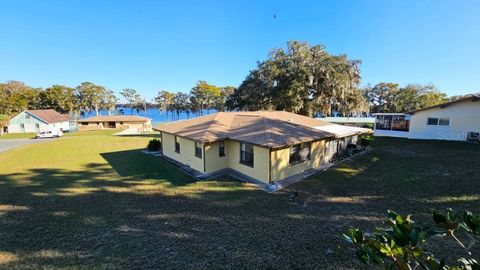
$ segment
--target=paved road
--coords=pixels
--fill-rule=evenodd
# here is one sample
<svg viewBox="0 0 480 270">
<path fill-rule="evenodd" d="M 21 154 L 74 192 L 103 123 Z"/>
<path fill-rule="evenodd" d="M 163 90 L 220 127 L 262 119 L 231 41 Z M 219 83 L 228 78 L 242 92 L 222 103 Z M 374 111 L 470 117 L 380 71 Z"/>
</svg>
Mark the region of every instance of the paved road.
<svg viewBox="0 0 480 270">
<path fill-rule="evenodd" d="M 51 139 L 4 139 L 0 139 L 0 153 L 13 148 L 23 145 L 37 143 L 45 142 L 51 140 Z"/>
</svg>

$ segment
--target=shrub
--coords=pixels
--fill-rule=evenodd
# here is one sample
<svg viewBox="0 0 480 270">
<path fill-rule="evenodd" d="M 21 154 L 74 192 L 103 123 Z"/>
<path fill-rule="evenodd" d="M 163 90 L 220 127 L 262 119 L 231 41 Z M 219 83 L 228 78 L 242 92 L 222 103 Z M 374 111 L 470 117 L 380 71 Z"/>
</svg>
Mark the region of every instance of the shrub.
<svg viewBox="0 0 480 270">
<path fill-rule="evenodd" d="M 368 234 L 357 228 L 351 228 L 343 235 L 344 239 L 354 247 L 358 259 L 365 263 L 372 263 L 380 266 L 385 269 L 390 269 L 408 270 L 413 269 L 436 270 L 476 270 L 480 269 L 480 265 L 473 257 L 470 249 L 475 242 L 475 238 L 480 238 L 480 215 L 465 211 L 463 214 L 457 213 L 449 208 L 445 214 L 433 209 L 432 214 L 436 227 L 432 228 L 417 224 L 412 220 L 410 215 L 402 216 L 390 210 L 388 212 L 388 217 L 385 223 L 386 227 L 377 227 L 373 234 Z M 445 239 L 445 237 L 450 237 L 464 250 L 468 258 L 459 258 L 449 261 L 457 264 L 454 266 L 447 265 L 447 258 L 437 259 L 433 253 L 428 251 L 425 247 L 425 243 L 432 239 Z M 469 236 L 471 243 L 466 245 L 459 240 L 455 234 L 462 231 Z M 451 248 L 443 243 L 439 243 L 436 247 Z M 429 243 L 429 247 L 434 246 L 434 243 Z"/>
<path fill-rule="evenodd" d="M 370 123 L 368 123 L 364 125 L 364 128 L 368 128 L 373 130 L 374 128 L 374 124 Z"/>
<path fill-rule="evenodd" d="M 159 139 L 154 139 L 150 140 L 147 147 L 149 151 L 153 152 L 154 151 L 159 151 L 161 147 L 161 143 Z"/>
<path fill-rule="evenodd" d="M 373 141 L 374 140 L 373 135 L 369 134 L 365 134 L 360 137 L 360 142 L 359 140 L 360 145 L 365 146 L 366 146 L 370 145 Z"/>
</svg>

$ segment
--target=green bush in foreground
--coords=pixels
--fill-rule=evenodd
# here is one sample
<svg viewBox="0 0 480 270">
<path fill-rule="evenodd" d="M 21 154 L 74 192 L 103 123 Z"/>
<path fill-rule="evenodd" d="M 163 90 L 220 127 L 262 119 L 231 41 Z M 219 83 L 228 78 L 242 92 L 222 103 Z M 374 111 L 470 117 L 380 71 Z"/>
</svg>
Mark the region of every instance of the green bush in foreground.
<svg viewBox="0 0 480 270">
<path fill-rule="evenodd" d="M 153 140 L 150 140 L 147 146 L 148 150 L 152 152 L 155 151 L 159 151 L 161 147 L 161 143 L 160 140 L 156 139 L 151 139 Z"/>
<path fill-rule="evenodd" d="M 359 142 L 361 146 L 366 146 L 370 145 L 373 141 L 374 140 L 373 135 L 369 134 L 365 134 L 361 136 Z"/>
<path fill-rule="evenodd" d="M 475 238 L 480 238 L 480 215 L 465 211 L 463 215 L 448 209 L 445 214 L 433 209 L 432 213 L 436 228 L 430 228 L 417 224 L 412 220 L 410 215 L 402 216 L 390 210 L 388 212 L 388 217 L 385 223 L 386 227 L 377 227 L 372 234 L 368 234 L 357 228 L 351 228 L 343 235 L 344 239 L 354 247 L 358 259 L 365 263 L 373 263 L 378 265 L 385 269 L 392 269 L 407 270 L 414 269 L 437 270 L 480 270 L 480 265 L 473 257 L 470 249 L 475 242 Z M 459 258 L 455 260 L 457 265 L 453 266 L 447 265 L 447 258 L 437 259 L 434 254 L 423 248 L 424 244 L 431 239 L 434 235 L 439 241 L 444 237 L 450 237 L 454 239 L 457 244 L 465 250 L 466 258 Z M 465 232 L 471 241 L 467 246 L 459 240 L 455 234 L 461 231 Z M 439 242 L 439 247 L 446 247 Z"/>
</svg>

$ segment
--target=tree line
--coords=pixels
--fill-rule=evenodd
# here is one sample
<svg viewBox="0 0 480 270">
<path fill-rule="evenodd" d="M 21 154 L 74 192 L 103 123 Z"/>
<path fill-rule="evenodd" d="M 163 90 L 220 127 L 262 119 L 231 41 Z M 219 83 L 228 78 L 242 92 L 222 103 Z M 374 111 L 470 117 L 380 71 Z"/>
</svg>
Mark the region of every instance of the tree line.
<svg viewBox="0 0 480 270">
<path fill-rule="evenodd" d="M 369 109 L 371 113 L 382 112 L 390 113 L 397 112 L 408 112 L 428 107 L 446 102 L 454 97 L 449 99 L 445 93 L 441 92 L 432 84 L 423 85 L 417 84 L 409 84 L 404 87 L 400 87 L 399 84 L 382 82 L 373 86 L 368 86 L 362 89 L 362 93 L 369 105 Z"/>
<path fill-rule="evenodd" d="M 22 82 L 16 81 L 9 81 L 5 83 L 0 83 L 0 115 L 12 116 L 22 111 L 29 109 L 53 109 L 61 113 L 66 113 L 78 116 L 87 113 L 95 112 L 97 116 L 101 110 L 113 111 L 118 100 L 113 91 L 109 90 L 102 86 L 87 82 L 83 82 L 75 88 L 62 85 L 54 85 L 45 89 L 31 87 Z"/>
<path fill-rule="evenodd" d="M 159 91 L 157 96 L 155 97 L 155 101 L 159 109 L 167 113 L 172 112 L 173 119 L 178 119 L 181 113 L 186 113 L 188 118 L 190 114 L 201 115 L 211 110 L 222 111 L 235 109 L 227 107 L 227 101 L 236 89 L 232 86 L 221 87 L 210 84 L 205 81 L 198 81 L 196 85 L 191 89 L 189 93 L 180 92 L 174 93 L 167 90 Z"/>
<path fill-rule="evenodd" d="M 158 92 L 153 101 L 160 110 L 172 115 L 172 119 L 178 119 L 181 113 L 200 115 L 211 110 L 221 111 L 244 110 L 284 110 L 309 116 L 320 115 L 328 116 L 339 113 L 345 116 L 357 116 L 372 112 L 406 112 L 442 103 L 449 99 L 446 94 L 441 92 L 433 85 L 410 84 L 402 87 L 395 83 L 384 82 L 361 88 L 359 85 L 361 80 L 360 67 L 361 61 L 350 59 L 345 55 L 333 55 L 327 52 L 323 45 L 311 45 L 305 42 L 289 41 L 286 49 L 279 48 L 272 50 L 266 60 L 258 62 L 256 68 L 250 71 L 238 88 L 231 86 L 217 86 L 200 80 L 188 93 L 163 90 Z M 0 119 L 5 119 L 27 109 L 54 109 L 62 113 L 68 113 L 77 118 L 86 114 L 98 114 L 102 109 L 112 113 L 118 104 L 118 100 L 113 91 L 90 82 L 83 82 L 75 87 L 60 85 L 54 85 L 45 89 L 32 87 L 17 81 L 0 82 Z M 132 111 L 147 110 L 148 102 L 135 89 L 127 88 L 120 92 L 127 102 Z"/>
<path fill-rule="evenodd" d="M 361 60 L 350 59 L 345 55 L 333 55 L 328 53 L 323 45 L 316 45 L 312 46 L 305 42 L 291 41 L 287 43 L 287 49 L 274 49 L 265 61 L 258 62 L 256 69 L 252 70 L 246 78 L 230 97 L 227 101 L 227 108 L 243 110 L 284 110 L 310 116 L 317 115 L 330 116 L 334 114 L 339 114 L 345 116 L 356 116 L 379 112 L 406 112 L 442 103 L 448 100 L 447 95 L 441 92 L 432 84 L 424 85 L 412 84 L 402 87 L 395 83 L 380 83 L 373 86 L 359 87 L 361 78 L 360 71 Z"/>
<path fill-rule="evenodd" d="M 15 115 L 27 109 L 53 109 L 61 113 L 71 114 L 75 118 L 86 115 L 99 115 L 102 110 L 107 111 L 110 115 L 118 105 L 118 100 L 113 91 L 109 90 L 102 86 L 89 82 L 83 82 L 75 88 L 62 85 L 54 85 L 45 89 L 32 87 L 20 81 L 8 81 L 0 84 L 0 122 L 4 122 Z M 180 92 L 174 93 L 166 90 L 160 91 L 154 99 L 154 105 L 161 110 L 172 114 L 172 119 L 178 119 L 181 113 L 201 115 L 211 110 L 226 111 L 226 101 L 235 88 L 231 86 L 219 87 L 200 80 L 188 93 Z M 126 88 L 119 93 L 127 102 L 126 106 L 130 108 L 131 112 L 145 110 L 152 105 L 134 89 Z"/>
</svg>

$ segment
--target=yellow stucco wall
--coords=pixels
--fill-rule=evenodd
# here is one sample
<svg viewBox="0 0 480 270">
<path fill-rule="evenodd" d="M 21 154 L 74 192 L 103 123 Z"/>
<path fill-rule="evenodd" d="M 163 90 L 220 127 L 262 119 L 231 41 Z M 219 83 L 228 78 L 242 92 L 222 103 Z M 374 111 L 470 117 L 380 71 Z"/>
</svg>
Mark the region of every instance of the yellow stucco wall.
<svg viewBox="0 0 480 270">
<path fill-rule="evenodd" d="M 219 145 L 218 141 L 213 143 L 205 145 L 205 171 L 206 173 L 210 173 L 218 170 L 228 168 L 228 161 L 229 153 L 226 144 L 228 142 L 225 142 L 225 156 L 220 158 L 219 153 Z"/>
<path fill-rule="evenodd" d="M 290 148 L 286 148 L 277 150 L 273 150 L 271 153 L 271 166 L 272 182 L 275 181 L 281 180 L 290 176 L 292 176 L 308 169 L 317 167 L 325 163 L 324 156 L 324 150 L 325 140 L 317 141 L 311 143 L 310 160 L 299 163 L 292 165 L 289 164 Z"/>
<path fill-rule="evenodd" d="M 239 172 L 256 179 L 266 183 L 270 182 L 269 181 L 269 155 L 270 151 L 266 148 L 254 146 L 254 166 L 250 167 L 246 165 L 240 163 L 240 143 L 236 141 L 226 141 L 226 150 L 228 158 L 228 167 Z"/>
<path fill-rule="evenodd" d="M 78 122 L 78 126 L 77 124 L 79 130 L 82 131 L 97 130 L 102 128 L 104 126 L 100 125 L 99 125 L 95 122 L 88 122 L 85 124 L 81 124 L 81 122 Z"/>
<path fill-rule="evenodd" d="M 254 146 L 254 166 L 252 167 L 240 163 L 240 141 L 225 140 L 225 157 L 219 157 L 219 142 L 205 144 L 202 157 L 205 158 L 205 171 L 203 159 L 195 157 L 194 141 L 184 138 L 178 137 L 180 144 L 180 154 L 175 152 L 174 139 L 174 135 L 162 132 L 162 147 L 164 155 L 189 166 L 198 171 L 206 173 L 211 173 L 222 169 L 229 168 L 253 178 L 266 183 L 278 181 L 302 172 L 309 169 L 318 167 L 330 161 L 337 148 L 337 144 L 332 144 L 331 149 L 325 148 L 326 144 L 325 140 L 315 141 L 311 143 L 311 149 L 310 160 L 292 165 L 289 164 L 290 148 L 286 148 L 272 151 L 266 148 Z"/>
<path fill-rule="evenodd" d="M 480 132 L 480 101 L 473 102 L 471 101 L 465 101 L 442 108 L 438 107 L 415 113 L 411 117 L 409 134 L 409 138 L 418 139 L 434 139 L 457 140 L 465 140 L 468 132 L 473 131 Z M 450 118 L 450 126 L 431 126 L 427 125 L 427 118 Z"/>
<path fill-rule="evenodd" d="M 151 123 L 150 121 L 146 122 L 123 122 L 117 121 L 116 120 L 115 125 L 117 129 L 124 129 L 131 128 L 138 129 L 141 131 L 151 131 Z M 83 122 L 79 121 L 79 125 L 78 126 L 80 130 L 91 130 L 109 128 L 109 122 L 97 122 L 100 123 L 94 122 L 86 122 L 86 124 L 80 124 Z M 119 124 L 122 123 L 124 124 Z"/>
<path fill-rule="evenodd" d="M 162 150 L 164 155 L 177 161 L 187 165 L 196 170 L 204 173 L 203 162 L 204 152 L 201 159 L 195 156 L 195 146 L 194 141 L 179 137 L 178 138 L 180 145 L 180 153 L 175 152 L 175 144 L 174 135 L 163 132 L 162 135 Z"/>
</svg>

